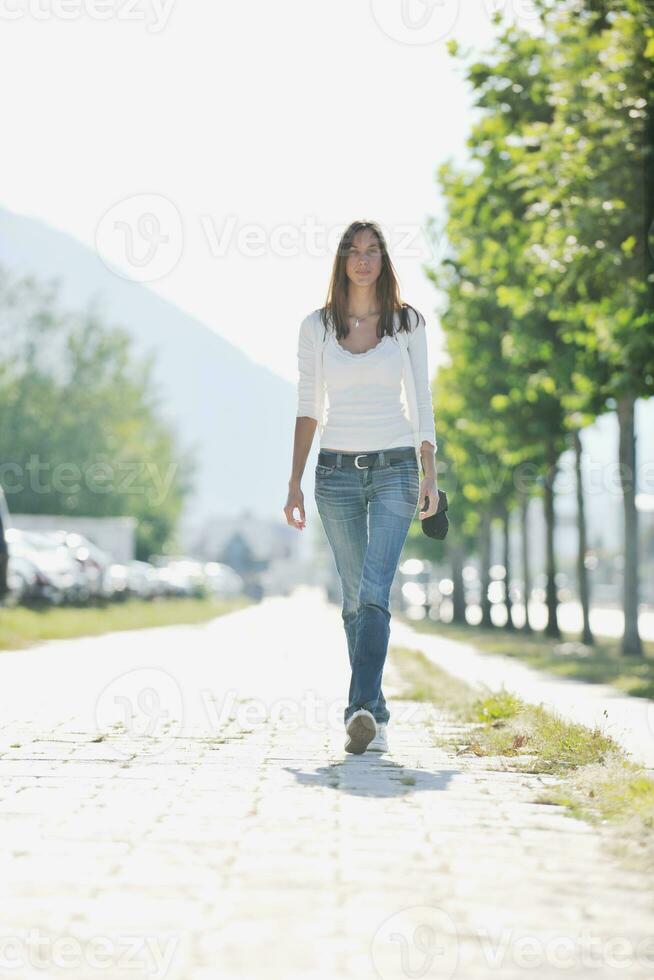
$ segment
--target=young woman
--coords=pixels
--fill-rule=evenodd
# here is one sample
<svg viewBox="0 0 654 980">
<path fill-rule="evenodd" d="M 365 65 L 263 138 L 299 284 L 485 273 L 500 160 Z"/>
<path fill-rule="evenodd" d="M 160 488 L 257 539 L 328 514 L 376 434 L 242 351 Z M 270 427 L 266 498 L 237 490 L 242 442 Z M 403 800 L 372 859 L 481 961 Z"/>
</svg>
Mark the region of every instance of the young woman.
<svg viewBox="0 0 654 980">
<path fill-rule="evenodd" d="M 414 308 L 400 301 L 398 283 L 381 230 L 376 222 L 355 221 L 345 230 L 336 253 L 325 307 L 314 311 L 301 322 L 298 346 L 298 400 L 292 470 L 285 512 L 288 524 L 302 530 L 305 526 L 304 497 L 299 485 L 317 426 L 320 430 L 320 450 L 315 471 L 315 500 L 334 558 L 342 589 L 342 618 L 347 639 L 351 673 L 348 702 L 344 714 L 346 733 L 345 751 L 360 754 L 367 749 L 388 751 L 386 728 L 390 715 L 381 687 L 390 630 L 389 595 L 403 546 L 418 503 L 422 520 L 436 512 L 438 500 L 435 469 L 436 440 L 428 371 L 425 320 Z M 412 394 L 408 416 L 401 401 L 402 381 Z M 324 393 L 328 395 L 328 415 L 323 419 Z M 397 337 L 406 332 L 405 354 Z M 419 480 L 419 456 L 424 476 Z"/>
</svg>

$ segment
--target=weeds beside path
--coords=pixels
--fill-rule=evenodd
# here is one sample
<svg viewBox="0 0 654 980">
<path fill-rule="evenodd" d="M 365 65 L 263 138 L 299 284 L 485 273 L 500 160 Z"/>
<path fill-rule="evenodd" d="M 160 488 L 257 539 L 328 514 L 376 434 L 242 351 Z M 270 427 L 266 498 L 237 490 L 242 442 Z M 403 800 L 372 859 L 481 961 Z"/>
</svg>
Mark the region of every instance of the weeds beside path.
<svg viewBox="0 0 654 980">
<path fill-rule="evenodd" d="M 561 777 L 560 783 L 551 786 L 536 802 L 564 805 L 572 815 L 599 825 L 608 826 L 611 845 L 628 865 L 654 870 L 654 781 L 643 767 L 631 762 L 618 744 L 598 727 L 592 729 L 564 719 L 541 705 L 528 704 L 506 689 L 476 691 L 468 684 L 435 665 L 421 651 L 392 647 L 389 654 L 405 684 L 402 699 L 431 703 L 452 715 L 463 724 L 462 734 L 439 738 L 440 743 L 450 748 L 454 743 L 458 753 L 489 757 L 506 770 L 551 774 Z"/>
</svg>

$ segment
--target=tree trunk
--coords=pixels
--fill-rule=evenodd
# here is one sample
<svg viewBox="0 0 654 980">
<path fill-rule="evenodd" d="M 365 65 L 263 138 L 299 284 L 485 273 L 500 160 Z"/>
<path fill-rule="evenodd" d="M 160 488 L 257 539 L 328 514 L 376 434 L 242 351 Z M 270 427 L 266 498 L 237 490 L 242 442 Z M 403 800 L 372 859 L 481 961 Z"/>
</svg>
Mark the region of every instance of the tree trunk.
<svg viewBox="0 0 654 980">
<path fill-rule="evenodd" d="M 480 596 L 482 614 L 481 625 L 487 627 L 493 627 L 491 615 L 491 605 L 489 597 L 491 549 L 491 516 L 489 511 L 485 510 L 482 515 L 481 536 L 481 564 L 480 575 L 481 597 Z"/>
<path fill-rule="evenodd" d="M 638 624 L 639 594 L 638 572 L 639 568 L 637 526 L 637 512 L 635 503 L 636 483 L 636 442 L 634 422 L 634 408 L 635 398 L 631 395 L 626 395 L 618 399 L 617 408 L 619 424 L 619 456 L 624 512 L 624 564 L 623 597 L 624 627 L 622 650 L 623 655 L 642 657 L 643 653 Z"/>
<path fill-rule="evenodd" d="M 554 546 L 555 517 L 554 510 L 554 492 L 553 488 L 557 470 L 557 463 L 555 458 L 550 458 L 550 463 L 544 483 L 544 506 L 546 526 L 546 591 L 547 621 L 545 632 L 547 636 L 559 639 L 561 635 L 557 617 L 557 609 L 558 603 L 556 585 L 556 568 Z"/>
<path fill-rule="evenodd" d="M 510 514 L 508 508 L 504 508 L 502 516 L 503 536 L 503 561 L 505 572 L 504 584 L 505 588 L 505 606 L 507 618 L 505 628 L 510 631 L 515 631 L 515 624 L 513 620 L 512 602 L 510 592 L 511 565 L 510 556 Z"/>
<path fill-rule="evenodd" d="M 529 609 L 528 604 L 531 591 L 531 574 L 529 560 L 529 549 L 528 545 L 529 539 L 528 514 L 530 499 L 529 495 L 526 493 L 521 495 L 520 500 L 520 519 L 521 547 L 525 617 L 525 622 L 523 628 L 525 632 L 529 633 L 533 632 L 529 617 Z"/>
<path fill-rule="evenodd" d="M 581 462 L 582 458 L 582 445 L 578 429 L 574 430 L 573 437 L 574 441 L 577 509 L 578 541 L 577 568 L 578 587 L 583 619 L 582 642 L 590 646 L 594 645 L 594 638 L 590 627 L 589 614 L 589 589 L 588 572 L 585 561 L 587 546 L 585 508 Z"/>
<path fill-rule="evenodd" d="M 467 621 L 465 613 L 466 609 L 465 592 L 463 577 L 464 554 L 463 549 L 459 543 L 450 545 L 451 567 L 451 571 L 453 586 L 452 599 L 453 607 L 452 622 L 459 623 L 465 625 Z"/>
</svg>

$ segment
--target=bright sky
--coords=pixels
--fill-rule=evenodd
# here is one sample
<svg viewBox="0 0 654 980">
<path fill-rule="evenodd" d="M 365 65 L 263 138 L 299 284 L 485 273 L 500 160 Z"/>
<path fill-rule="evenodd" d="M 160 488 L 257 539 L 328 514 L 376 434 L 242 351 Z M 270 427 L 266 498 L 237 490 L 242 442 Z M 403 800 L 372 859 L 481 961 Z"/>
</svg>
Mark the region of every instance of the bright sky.
<svg viewBox="0 0 654 980">
<path fill-rule="evenodd" d="M 481 50 L 491 39 L 494 8 L 529 25 L 535 14 L 527 0 L 291 0 L 227 3 L 187 0 L 0 0 L 0 79 L 4 93 L 1 205 L 70 233 L 180 307 L 198 317 L 257 361 L 295 382 L 297 333 L 301 319 L 324 301 L 338 234 L 354 218 L 372 217 L 384 228 L 405 299 L 421 309 L 429 324 L 431 372 L 439 361 L 440 336 L 435 311 L 436 295 L 421 266 L 434 258 L 425 233 L 427 217 L 441 213 L 434 177 L 438 163 L 452 156 L 462 160 L 471 119 L 469 92 L 444 43 L 452 37 Z"/>
</svg>

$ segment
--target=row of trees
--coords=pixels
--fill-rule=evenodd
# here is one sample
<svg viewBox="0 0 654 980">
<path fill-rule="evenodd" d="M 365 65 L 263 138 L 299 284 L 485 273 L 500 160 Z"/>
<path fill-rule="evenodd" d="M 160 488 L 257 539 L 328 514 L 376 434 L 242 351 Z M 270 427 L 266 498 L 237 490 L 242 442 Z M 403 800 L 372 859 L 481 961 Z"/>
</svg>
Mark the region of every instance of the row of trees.
<svg viewBox="0 0 654 980">
<path fill-rule="evenodd" d="M 3 355 L 0 365 L 0 481 L 11 513 L 99 516 L 132 516 L 137 518 L 136 557 L 142 559 L 165 550 L 171 542 L 194 463 L 177 447 L 174 435 L 162 420 L 152 376 L 153 358 L 136 359 L 128 333 L 104 323 L 97 313 L 74 314 L 58 311 L 57 285 L 40 283 L 32 277 L 15 279 L 0 269 L 0 339 Z"/>
<path fill-rule="evenodd" d="M 445 224 L 429 223 L 435 241 L 444 234 L 448 244 L 447 258 L 426 272 L 446 298 L 442 321 L 451 363 L 438 373 L 434 390 L 440 460 L 457 475 L 457 493 L 451 507 L 458 533 L 448 545 L 454 573 L 456 618 L 463 618 L 461 569 L 465 553 L 481 544 L 483 623 L 492 624 L 487 596 L 491 521 L 504 521 L 506 584 L 509 576 L 508 515 L 517 508 L 521 516 L 523 577 L 528 595 L 530 581 L 527 506 L 532 495 L 542 493 L 546 523 L 547 635 L 558 637 L 553 488 L 562 451 L 573 448 L 576 454 L 578 537 L 577 574 L 584 621 L 583 642 L 591 644 L 580 430 L 606 411 L 618 411 L 621 486 L 624 512 L 624 654 L 642 656 L 638 625 L 638 551 L 634 403 L 654 393 L 654 26 L 650 3 L 640 0 L 539 0 L 540 31 L 500 25 L 492 52 L 477 61 L 451 43 L 451 54 L 462 62 L 480 113 L 468 139 L 472 161 L 464 170 L 447 163 L 438 172 L 447 207 Z M 500 481 L 489 481 L 490 473 L 505 473 Z"/>
</svg>

